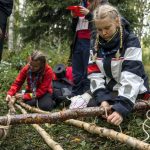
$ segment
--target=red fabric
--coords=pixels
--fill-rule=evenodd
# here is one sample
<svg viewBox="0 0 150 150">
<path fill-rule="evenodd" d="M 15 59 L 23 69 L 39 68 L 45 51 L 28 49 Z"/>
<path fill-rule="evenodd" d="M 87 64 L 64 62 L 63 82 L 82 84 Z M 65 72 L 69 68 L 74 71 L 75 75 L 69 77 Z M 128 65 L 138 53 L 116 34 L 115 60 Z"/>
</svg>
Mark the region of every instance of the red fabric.
<svg viewBox="0 0 150 150">
<path fill-rule="evenodd" d="M 30 92 L 29 93 L 25 93 L 23 97 L 23 98 L 28 100 L 31 99 L 30 93 L 32 93 L 30 85 L 30 80 L 28 71 L 29 67 L 28 63 L 26 66 L 22 68 L 16 79 L 12 85 L 10 89 L 7 93 L 8 94 L 12 96 L 13 96 L 18 92 L 25 81 L 26 79 L 27 81 L 27 83 L 26 90 Z M 47 92 L 49 92 L 51 94 L 53 92 L 52 88 L 52 84 L 53 72 L 51 68 L 48 64 L 46 64 L 43 76 L 42 81 L 40 79 L 37 83 L 36 96 L 37 98 L 42 96 Z M 33 81 L 35 77 L 34 73 L 33 72 L 32 77 Z"/>
<path fill-rule="evenodd" d="M 100 72 L 100 70 L 96 64 L 92 64 L 88 65 L 88 75 L 92 73 L 96 73 Z"/>
<path fill-rule="evenodd" d="M 92 73 L 96 73 L 100 72 L 100 70 L 96 64 L 92 64 L 88 65 L 88 75 Z M 66 77 L 68 80 L 72 82 L 73 80 L 72 67 L 73 66 L 70 66 L 66 67 Z M 55 73 L 53 73 L 53 80 L 58 80 Z"/>
<path fill-rule="evenodd" d="M 88 29 L 86 30 L 81 30 L 77 31 L 77 37 L 81 39 L 90 39 L 90 30 Z"/>
<path fill-rule="evenodd" d="M 149 93 L 145 93 L 147 94 L 144 94 L 143 99 L 144 100 L 150 100 L 150 94 Z"/>
<path fill-rule="evenodd" d="M 69 81 L 73 81 L 72 68 L 72 66 L 68 66 L 66 69 L 66 77 Z"/>
<path fill-rule="evenodd" d="M 66 79 L 68 79 L 69 81 L 73 81 L 72 70 L 72 66 L 68 66 L 67 68 L 66 66 L 66 77 L 65 75 Z M 58 79 L 55 73 L 53 73 L 53 80 L 58 80 Z"/>
<path fill-rule="evenodd" d="M 30 94 L 31 93 L 26 93 L 23 95 L 23 99 L 26 100 L 31 100 L 32 98 Z"/>
</svg>

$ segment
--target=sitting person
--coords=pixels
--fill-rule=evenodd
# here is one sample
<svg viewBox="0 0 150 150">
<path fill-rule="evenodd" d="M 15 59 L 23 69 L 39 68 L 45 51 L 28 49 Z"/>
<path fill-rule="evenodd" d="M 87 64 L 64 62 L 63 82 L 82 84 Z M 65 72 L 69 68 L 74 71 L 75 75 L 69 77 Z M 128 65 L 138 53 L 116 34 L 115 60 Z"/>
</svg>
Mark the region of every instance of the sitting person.
<svg viewBox="0 0 150 150">
<path fill-rule="evenodd" d="M 53 91 L 52 88 L 52 84 L 53 72 L 51 68 L 46 62 L 46 58 L 44 54 L 42 52 L 38 51 L 34 51 L 31 55 L 30 61 L 26 66 L 22 68 L 19 74 L 16 79 L 12 85 L 10 89 L 7 93 L 6 101 L 11 101 L 12 96 L 15 96 L 16 98 L 17 99 L 22 98 L 25 103 L 30 105 L 32 106 L 36 106 L 43 110 L 49 111 L 53 109 L 55 105 L 55 101 L 52 100 L 52 95 Z M 18 92 L 25 81 L 26 79 L 27 83 L 26 89 L 24 93 L 16 93 Z"/>
<path fill-rule="evenodd" d="M 129 28 L 129 23 L 125 19 L 121 17 L 117 9 L 113 6 L 106 4 L 108 5 L 103 5 L 98 7 L 95 11 L 94 16 L 94 21 L 98 32 L 97 47 L 97 56 L 96 63 L 102 73 L 94 73 L 89 76 L 91 81 L 90 88 L 90 92 L 87 92 L 82 95 L 72 98 L 70 107 L 71 109 L 78 108 L 83 108 L 87 106 L 102 106 L 111 109 L 112 113 L 107 116 L 106 118 L 108 122 L 118 126 L 122 122 L 124 117 L 128 115 L 131 112 L 136 101 L 139 97 L 142 98 L 147 95 L 149 91 L 148 82 L 148 78 L 145 74 L 144 67 L 142 63 L 142 52 L 139 40 L 138 39 Z M 79 105 L 76 105 L 78 101 Z"/>
</svg>

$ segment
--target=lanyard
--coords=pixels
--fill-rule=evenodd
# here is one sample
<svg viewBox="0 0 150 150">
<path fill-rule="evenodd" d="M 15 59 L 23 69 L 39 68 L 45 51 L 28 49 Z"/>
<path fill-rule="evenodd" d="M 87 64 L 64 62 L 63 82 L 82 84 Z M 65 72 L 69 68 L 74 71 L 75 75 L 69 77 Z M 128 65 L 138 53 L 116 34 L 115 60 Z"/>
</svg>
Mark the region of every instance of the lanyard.
<svg viewBox="0 0 150 150">
<path fill-rule="evenodd" d="M 34 80 L 32 80 L 32 72 L 30 68 L 29 70 L 29 78 L 30 86 L 32 91 L 33 97 L 36 97 L 36 94 L 37 82 L 39 78 L 39 73 L 37 73 L 37 76 L 36 74 Z"/>
</svg>

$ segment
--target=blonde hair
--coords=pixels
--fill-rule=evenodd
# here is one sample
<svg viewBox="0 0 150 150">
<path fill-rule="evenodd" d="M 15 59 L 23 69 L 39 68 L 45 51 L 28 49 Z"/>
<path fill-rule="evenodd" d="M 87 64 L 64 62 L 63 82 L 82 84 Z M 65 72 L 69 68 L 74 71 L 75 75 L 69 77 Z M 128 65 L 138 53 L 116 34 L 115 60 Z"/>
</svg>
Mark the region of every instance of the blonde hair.
<svg viewBox="0 0 150 150">
<path fill-rule="evenodd" d="M 94 12 L 94 21 L 98 21 L 99 19 L 103 19 L 107 17 L 111 17 L 109 18 L 114 19 L 118 18 L 119 20 L 119 24 L 120 40 L 120 49 L 124 48 L 123 47 L 123 31 L 121 23 L 121 16 L 117 8 L 113 6 L 108 4 L 103 4 L 105 5 L 101 5 L 96 8 Z M 100 36 L 97 36 L 96 43 L 96 47 L 97 45 L 98 37 Z"/>
<path fill-rule="evenodd" d="M 107 17 L 109 17 L 113 19 L 117 18 L 115 17 L 120 17 L 120 14 L 118 10 L 117 11 L 117 7 L 116 9 L 115 7 L 108 4 L 106 4 L 98 6 L 94 12 L 94 20 L 103 19 Z"/>
</svg>

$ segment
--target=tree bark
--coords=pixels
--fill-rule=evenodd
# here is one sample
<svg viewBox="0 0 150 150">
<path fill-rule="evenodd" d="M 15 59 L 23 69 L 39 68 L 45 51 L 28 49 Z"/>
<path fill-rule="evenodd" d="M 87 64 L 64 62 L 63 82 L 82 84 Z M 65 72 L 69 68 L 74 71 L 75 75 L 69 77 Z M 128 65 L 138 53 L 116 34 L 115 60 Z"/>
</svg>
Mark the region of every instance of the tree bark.
<svg viewBox="0 0 150 150">
<path fill-rule="evenodd" d="M 66 123 L 68 123 L 68 124 L 76 126 L 85 130 L 89 132 L 95 134 L 99 134 L 97 135 L 113 139 L 130 146 L 136 149 L 145 150 L 150 150 L 150 144 L 148 144 L 137 139 L 129 136 L 122 133 L 117 132 L 111 129 L 110 129 L 99 127 L 94 124 L 87 123 L 82 121 L 71 119 L 69 120 L 67 120 Z"/>
<path fill-rule="evenodd" d="M 142 100 L 140 101 L 136 103 L 135 103 L 133 111 L 138 111 L 143 110 L 141 111 L 145 110 L 149 110 L 150 108 L 150 100 Z"/>
<path fill-rule="evenodd" d="M 15 10 L 15 8 L 14 6 L 12 12 L 12 14 L 10 16 L 9 20 L 8 33 L 8 49 L 9 51 L 13 51 L 14 49 L 14 19 L 15 15 L 14 17 Z M 15 7 L 15 5 L 14 3 L 14 5 Z M 15 0 L 14 2 L 15 3 Z"/>
<path fill-rule="evenodd" d="M 75 119 L 81 117 L 87 117 L 103 115 L 105 114 L 105 112 L 104 108 L 96 107 L 88 107 L 90 108 L 78 109 L 70 110 L 60 111 L 62 112 L 57 112 L 49 114 L 36 114 L 38 113 L 30 114 L 10 115 L 10 125 L 21 124 L 34 124 L 51 123 L 56 123 L 62 121 L 64 121 L 68 119 Z M 8 116 L 1 116 L 0 119 L 0 125 L 7 125 L 8 118 L 6 117 Z"/>
<path fill-rule="evenodd" d="M 29 111 L 37 113 L 39 113 L 43 114 L 41 113 L 46 114 L 50 114 L 50 112 L 46 111 L 44 111 L 35 107 L 31 107 L 30 105 L 26 104 L 25 103 L 21 101 L 17 101 L 18 104 L 19 102 L 19 106 L 20 105 Z"/>
<path fill-rule="evenodd" d="M 59 112 L 57 112 L 49 114 L 38 114 L 16 115 L 11 115 L 10 118 L 10 123 L 11 125 L 16 124 L 31 124 L 38 123 L 36 124 L 45 123 L 56 123 L 62 121 L 64 121 L 68 119 L 75 119 L 81 117 L 87 117 L 103 115 L 105 114 L 105 112 L 104 108 L 96 107 L 91 107 L 82 109 L 67 110 Z M 8 120 L 6 116 L 1 116 L 0 119 L 0 125 L 6 125 Z"/>
<path fill-rule="evenodd" d="M 60 147 L 59 143 L 55 142 L 45 130 L 38 125 L 36 124 L 32 124 L 32 125 L 41 136 L 48 146 L 54 150 L 63 150 L 61 146 Z M 27 114 L 27 112 L 20 106 L 16 104 L 15 106 L 24 114 Z"/>
</svg>

